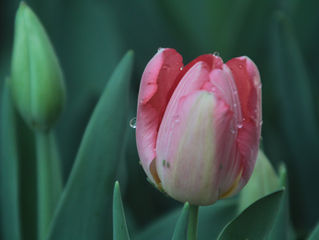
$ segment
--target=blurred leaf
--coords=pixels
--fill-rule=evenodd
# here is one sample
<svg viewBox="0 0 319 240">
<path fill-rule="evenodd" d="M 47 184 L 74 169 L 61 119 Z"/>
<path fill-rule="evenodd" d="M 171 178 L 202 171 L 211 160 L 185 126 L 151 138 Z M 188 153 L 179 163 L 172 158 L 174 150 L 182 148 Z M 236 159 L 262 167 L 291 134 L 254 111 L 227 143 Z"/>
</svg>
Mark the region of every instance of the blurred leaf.
<svg viewBox="0 0 319 240">
<path fill-rule="evenodd" d="M 93 113 L 84 135 L 73 167 L 71 173 L 55 215 L 49 239 L 75 239 L 79 240 L 84 239 L 110 239 L 111 229 L 106 226 L 111 226 L 111 208 L 113 184 L 115 180 L 124 140 L 125 130 L 128 123 L 127 115 L 128 109 L 129 89 L 130 77 L 132 69 L 133 59 L 133 52 L 128 52 L 116 68 L 103 93 Z"/>
<path fill-rule="evenodd" d="M 63 0 L 44 2 L 36 0 L 38 5 L 43 5 L 45 12 L 52 12 L 50 21 L 52 28 L 52 38 L 58 56 L 64 71 L 68 93 L 66 107 L 57 126 L 57 136 L 60 144 L 61 154 L 63 160 L 64 176 L 64 180 L 68 177 L 71 169 L 82 137 L 90 116 L 104 88 L 106 81 L 108 80 L 116 66 L 127 49 L 120 34 L 121 29 L 118 25 L 116 19 L 116 14 L 108 1 L 87 1 L 87 0 L 76 2 Z M 122 12 L 118 17 L 123 17 Z M 53 9 L 51 5 L 57 5 Z"/>
<path fill-rule="evenodd" d="M 284 13 L 278 12 L 274 17 L 274 22 L 271 34 L 271 52 L 270 65 L 273 75 L 269 78 L 272 80 L 273 90 L 276 94 L 276 106 L 278 110 L 277 118 L 284 135 L 283 141 L 288 145 L 286 150 L 289 154 L 290 158 L 286 163 L 289 170 L 290 181 L 292 188 L 290 189 L 291 193 L 292 213 L 295 224 L 300 229 L 306 232 L 315 223 L 319 217 L 319 211 L 314 211 L 317 207 L 319 200 L 319 191 L 312 191 L 316 187 L 314 179 L 318 179 L 317 170 L 319 166 L 318 158 L 319 154 L 319 140 L 318 119 L 316 119 L 309 77 L 303 57 L 295 37 L 290 20 Z"/>
<path fill-rule="evenodd" d="M 187 240 L 188 219 L 189 215 L 189 210 L 190 208 L 189 203 L 185 202 L 184 206 L 176 224 L 175 227 L 173 235 L 172 240 Z"/>
<path fill-rule="evenodd" d="M 63 187 L 62 186 L 62 175 L 60 165 L 60 157 L 55 140 L 55 136 L 52 130 L 49 132 L 36 132 L 35 135 L 36 142 L 37 164 L 37 184 L 38 200 L 37 204 L 38 206 L 38 239 L 43 239 L 47 236 L 51 221 L 56 207 L 61 195 Z"/>
<path fill-rule="evenodd" d="M 254 202 L 264 196 L 271 193 L 280 188 L 279 181 L 280 180 L 276 173 L 271 164 L 261 149 L 259 149 L 258 155 L 254 170 L 250 179 L 246 186 L 241 190 L 240 195 L 239 208 L 239 212 L 243 211 L 246 208 Z"/>
<path fill-rule="evenodd" d="M 12 104 L 6 80 L 3 89 L 1 107 L 1 147 L 0 170 L 0 194 L 1 198 L 0 203 L 0 222 L 2 230 L 2 234 L 0 235 L 0 239 L 7 240 L 17 240 L 21 239 L 20 209 L 19 200 L 19 160 L 16 123 L 16 118 L 13 104 Z"/>
<path fill-rule="evenodd" d="M 121 196 L 120 187 L 118 182 L 115 182 L 113 196 L 113 239 L 116 240 L 128 240 L 130 239 L 127 227 L 124 211 Z"/>
<path fill-rule="evenodd" d="M 275 239 L 282 240 L 288 240 L 295 239 L 295 234 L 290 220 L 289 205 L 289 191 L 287 183 L 287 172 L 286 168 L 284 164 L 282 164 L 279 169 L 279 173 L 280 185 L 285 188 L 278 212 L 271 231 L 267 239 L 271 240 Z"/>
<path fill-rule="evenodd" d="M 204 207 L 200 207 L 199 211 L 198 234 L 198 239 L 203 240 L 207 240 L 216 239 L 219 233 L 223 228 L 227 222 L 228 222 L 235 216 L 237 208 L 237 201 L 236 197 L 231 199 L 221 200 L 210 206 Z M 174 227 L 178 218 L 180 214 L 180 208 L 172 211 L 168 214 L 159 219 L 155 222 L 151 224 L 143 231 L 134 237 L 135 240 L 150 240 L 148 239 L 157 240 L 170 239 L 174 231 Z"/>
<path fill-rule="evenodd" d="M 317 224 L 315 228 L 312 232 L 308 239 L 309 240 L 318 240 L 319 238 L 319 224 Z"/>
<path fill-rule="evenodd" d="M 219 240 L 226 239 L 264 239 L 268 235 L 270 231 L 278 209 L 284 190 L 279 190 L 260 199 L 243 211 L 242 213 L 229 223 L 228 223 L 220 234 L 218 238 Z"/>
<path fill-rule="evenodd" d="M 19 155 L 19 168 L 20 200 L 21 217 L 22 235 L 24 239 L 37 239 L 37 172 L 36 159 L 35 146 L 34 133 L 20 116 L 17 112 L 16 114 L 17 124 L 16 123 L 17 131 L 17 137 L 19 149 L 18 151 Z"/>
</svg>

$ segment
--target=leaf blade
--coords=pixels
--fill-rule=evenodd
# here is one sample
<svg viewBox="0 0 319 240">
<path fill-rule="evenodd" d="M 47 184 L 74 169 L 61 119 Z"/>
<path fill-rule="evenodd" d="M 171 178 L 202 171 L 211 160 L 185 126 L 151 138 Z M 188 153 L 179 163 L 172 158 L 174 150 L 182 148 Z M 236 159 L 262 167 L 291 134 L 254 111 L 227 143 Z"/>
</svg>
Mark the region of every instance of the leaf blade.
<svg viewBox="0 0 319 240">
<path fill-rule="evenodd" d="M 116 170 L 122 147 L 127 123 L 128 101 L 130 78 L 133 62 L 133 52 L 128 52 L 123 58 L 115 70 L 108 83 L 93 113 L 85 132 L 70 176 L 64 191 L 53 221 L 51 232 L 48 239 L 104 239 L 109 238 L 110 232 L 106 227 L 111 221 L 111 200 L 113 185 L 116 175 Z"/>
<path fill-rule="evenodd" d="M 114 186 L 113 201 L 113 239 L 116 240 L 128 240 L 130 239 L 128 231 L 124 212 L 119 183 L 118 184 L 117 180 Z"/>
<path fill-rule="evenodd" d="M 226 225 L 220 234 L 217 240 L 238 239 L 264 239 L 267 235 L 271 229 L 272 224 L 275 218 L 280 201 L 282 199 L 283 191 L 285 190 L 279 190 L 264 197 L 260 199 L 253 204 L 245 210 L 238 216 Z M 245 232 L 243 232 L 243 226 L 245 226 Z M 252 228 L 248 228 L 248 226 L 253 226 Z"/>
<path fill-rule="evenodd" d="M 19 176 L 18 170 L 19 166 L 18 145 L 16 133 L 16 119 L 13 105 L 10 98 L 8 86 L 6 81 L 3 87 L 1 117 L 1 144 L 0 175 L 0 193 L 1 197 L 0 206 L 0 220 L 2 228 L 1 239 L 6 240 L 21 240 L 20 210 L 19 201 Z"/>
<path fill-rule="evenodd" d="M 190 207 L 188 202 L 187 201 L 184 205 L 184 206 L 176 224 L 173 235 L 172 240 L 186 240 L 187 238 L 188 219 L 189 215 L 189 209 Z"/>
</svg>

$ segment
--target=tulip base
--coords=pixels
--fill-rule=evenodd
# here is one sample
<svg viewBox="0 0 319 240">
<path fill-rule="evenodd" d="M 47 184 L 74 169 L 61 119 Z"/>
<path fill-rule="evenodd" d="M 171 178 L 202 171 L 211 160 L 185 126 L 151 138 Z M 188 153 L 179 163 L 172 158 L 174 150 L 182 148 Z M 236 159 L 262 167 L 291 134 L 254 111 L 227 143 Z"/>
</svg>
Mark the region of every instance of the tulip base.
<svg viewBox="0 0 319 240">
<path fill-rule="evenodd" d="M 187 240 L 197 240 L 197 234 L 198 216 L 198 212 L 199 206 L 195 205 L 190 205 L 189 214 L 188 227 L 187 236 Z"/>
</svg>

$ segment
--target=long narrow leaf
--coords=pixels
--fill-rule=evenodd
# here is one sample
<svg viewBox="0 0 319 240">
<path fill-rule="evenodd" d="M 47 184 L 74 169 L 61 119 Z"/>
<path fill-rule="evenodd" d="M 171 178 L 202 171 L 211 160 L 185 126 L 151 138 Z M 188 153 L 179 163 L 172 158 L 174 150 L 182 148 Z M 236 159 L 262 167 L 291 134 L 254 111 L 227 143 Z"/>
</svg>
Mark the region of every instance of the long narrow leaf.
<svg viewBox="0 0 319 240">
<path fill-rule="evenodd" d="M 114 186 L 113 201 L 113 239 L 116 240 L 128 240 L 130 239 L 127 227 L 124 211 L 121 196 L 120 187 L 118 182 L 116 182 Z"/>
<path fill-rule="evenodd" d="M 190 207 L 188 202 L 185 203 L 180 216 L 176 224 L 172 240 L 186 240 L 187 238 L 188 219 L 189 215 L 189 209 Z"/>
<path fill-rule="evenodd" d="M 270 65 L 273 74 L 269 79 L 273 84 L 273 90 L 277 97 L 278 111 L 277 118 L 282 129 L 283 137 L 283 142 L 287 143 L 286 152 L 290 156 L 289 161 L 286 162 L 288 167 L 292 172 L 290 180 L 291 186 L 294 186 L 290 190 L 291 195 L 292 213 L 295 223 L 298 228 L 304 228 L 317 222 L 318 214 L 312 209 L 316 209 L 319 201 L 319 191 L 312 191 L 315 187 L 313 178 L 317 180 L 319 164 L 318 160 L 319 150 L 319 133 L 317 116 L 315 114 L 315 109 L 314 100 L 311 89 L 310 75 L 307 69 L 308 65 L 304 59 L 297 40 L 292 23 L 287 15 L 283 12 L 279 12 L 274 16 L 271 35 L 271 52 Z M 303 205 L 303 208 L 298 207 Z"/>
<path fill-rule="evenodd" d="M 110 239 L 110 229 L 112 217 L 111 208 L 113 184 L 115 179 L 123 145 L 125 132 L 128 122 L 127 118 L 129 93 L 129 86 L 133 60 L 133 52 L 128 52 L 116 68 L 103 93 L 94 111 L 84 134 L 76 159 L 53 221 L 49 239 L 54 240 L 73 239 L 82 240 Z"/>
<path fill-rule="evenodd" d="M 3 90 L 1 112 L 1 143 L 0 174 L 0 194 L 1 198 L 0 203 L 0 219 L 2 230 L 2 234 L 0 235 L 0 239 L 7 240 L 17 240 L 21 239 L 20 213 L 19 198 L 19 178 L 18 170 L 19 166 L 18 145 L 16 134 L 16 121 L 13 106 L 10 98 L 7 84 L 5 83 Z"/>
</svg>

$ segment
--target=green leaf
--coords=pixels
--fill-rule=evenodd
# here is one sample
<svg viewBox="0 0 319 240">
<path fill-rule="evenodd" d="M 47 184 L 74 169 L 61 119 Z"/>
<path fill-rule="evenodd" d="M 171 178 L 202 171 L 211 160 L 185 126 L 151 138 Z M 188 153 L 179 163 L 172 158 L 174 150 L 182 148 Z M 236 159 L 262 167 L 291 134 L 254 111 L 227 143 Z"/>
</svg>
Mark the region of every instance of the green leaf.
<svg viewBox="0 0 319 240">
<path fill-rule="evenodd" d="M 187 238 L 188 219 L 189 215 L 189 209 L 190 207 L 188 202 L 185 203 L 180 216 L 177 221 L 173 235 L 172 240 L 186 240 Z"/>
<path fill-rule="evenodd" d="M 318 223 L 315 228 L 312 232 L 308 239 L 309 240 L 315 240 L 319 239 L 319 223 Z"/>
<path fill-rule="evenodd" d="M 127 227 L 124 211 L 121 196 L 119 182 L 118 184 L 117 180 L 114 186 L 113 201 L 113 239 L 116 240 L 128 240 L 130 239 Z"/>
<path fill-rule="evenodd" d="M 294 175 L 289 179 L 293 188 L 290 189 L 292 209 L 292 214 L 295 220 L 295 225 L 301 229 L 306 229 L 309 225 L 313 225 L 318 220 L 318 212 L 312 210 L 317 208 L 319 200 L 319 191 L 313 191 L 313 180 L 318 178 L 317 170 L 319 167 L 318 157 L 319 153 L 319 134 L 318 121 L 315 112 L 314 100 L 311 89 L 311 84 L 310 75 L 307 69 L 308 65 L 304 58 L 299 46 L 290 18 L 284 12 L 277 12 L 273 19 L 271 38 L 270 64 L 272 75 L 269 79 L 273 85 L 272 90 L 276 95 L 276 107 L 278 107 L 276 118 L 279 123 L 283 133 L 282 142 L 287 145 L 286 150 L 288 157 L 287 163 L 288 167 Z M 300 160 L 305 158 L 305 162 Z"/>
<path fill-rule="evenodd" d="M 218 201 L 214 204 L 210 206 L 202 207 L 199 208 L 198 239 L 203 240 L 207 240 L 216 239 L 219 233 L 228 222 L 235 216 L 237 209 L 237 199 L 235 198 Z M 155 222 L 151 224 L 144 230 L 134 237 L 135 240 L 150 240 L 148 239 L 157 240 L 170 239 L 174 231 L 174 227 L 178 218 L 180 214 L 180 209 L 176 209 L 159 219 Z"/>
<path fill-rule="evenodd" d="M 290 220 L 289 205 L 289 191 L 287 183 L 287 172 L 286 168 L 284 164 L 281 164 L 279 170 L 279 174 L 280 182 L 282 187 L 285 187 L 285 190 L 283 194 L 282 200 L 280 204 L 276 218 L 274 222 L 273 227 L 267 239 L 271 240 L 275 239 L 282 240 L 286 240 L 295 239 L 295 234 Z"/>
<path fill-rule="evenodd" d="M 226 239 L 264 239 L 269 233 L 271 229 L 274 219 L 275 219 L 284 190 L 279 190 L 260 199 L 250 206 L 245 210 L 238 216 L 224 227 L 218 238 L 219 240 Z"/>
<path fill-rule="evenodd" d="M 0 238 L 4 240 L 17 240 L 21 239 L 20 209 L 19 202 L 19 176 L 18 174 L 19 166 L 18 145 L 16 133 L 16 117 L 6 81 L 4 85 L 1 106 L 1 147 L 0 170 L 0 194 L 1 198 L 0 203 L 0 219 L 2 230 L 2 234 L 0 234 Z"/>
<path fill-rule="evenodd" d="M 254 170 L 251 177 L 248 182 L 246 186 L 244 187 L 240 193 L 239 206 L 239 213 L 246 208 L 254 202 L 264 196 L 277 190 L 281 188 L 280 184 L 280 180 L 272 166 L 270 162 L 261 149 L 260 148 Z"/>
<path fill-rule="evenodd" d="M 94 111 L 84 134 L 76 159 L 53 221 L 49 239 L 55 240 L 72 239 L 82 240 L 110 239 L 111 228 L 106 227 L 111 225 L 112 218 L 111 209 L 113 184 L 116 176 L 128 122 L 127 118 L 130 80 L 133 62 L 133 52 L 128 52 L 116 68 L 103 93 Z"/>
</svg>

